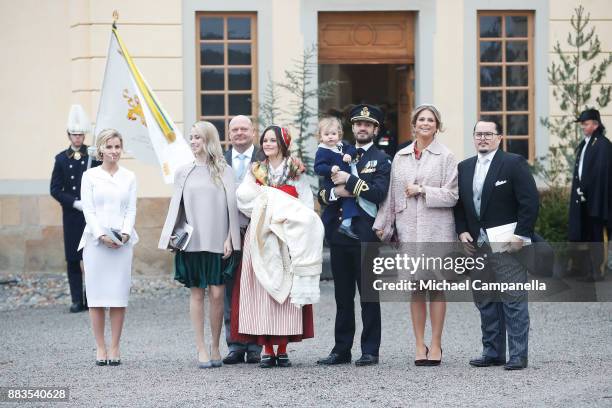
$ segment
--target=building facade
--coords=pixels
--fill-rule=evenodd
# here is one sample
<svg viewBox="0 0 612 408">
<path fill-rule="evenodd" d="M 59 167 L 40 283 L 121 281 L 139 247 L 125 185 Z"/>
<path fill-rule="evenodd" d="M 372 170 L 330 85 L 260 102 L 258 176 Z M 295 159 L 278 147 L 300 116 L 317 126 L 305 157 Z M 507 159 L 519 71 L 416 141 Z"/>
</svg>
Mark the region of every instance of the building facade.
<svg viewBox="0 0 612 408">
<path fill-rule="evenodd" d="M 377 1 L 347 0 L 154 0 L 104 1 L 100 0 L 0 1 L 0 30 L 6 59 L 0 70 L 0 105 L 4 113 L 5 129 L 2 138 L 5 154 L 0 163 L 0 271 L 20 272 L 59 271 L 64 269 L 61 242 L 61 208 L 49 195 L 49 181 L 55 153 L 66 147 L 65 122 L 70 104 L 80 102 L 93 120 L 96 115 L 114 10 L 119 11 L 118 29 L 139 68 L 176 124 L 185 130 L 199 118 L 213 121 L 224 139 L 229 118 L 239 113 L 257 117 L 270 81 L 284 81 L 285 73 L 306 50 L 316 50 L 313 85 L 329 80 L 341 80 L 334 97 L 321 103 L 320 110 L 341 115 L 351 103 L 366 101 L 383 106 L 387 114 L 385 130 L 397 143 L 410 139 L 409 111 L 419 103 L 435 103 L 441 110 L 446 131 L 439 136 L 461 159 L 473 154 L 471 130 L 477 117 L 492 117 L 502 122 L 506 135 L 503 148 L 531 159 L 546 153 L 552 140 L 539 118 L 561 114 L 547 78 L 547 68 L 556 59 L 552 48 L 558 40 L 564 48 L 576 2 L 567 0 L 381 0 Z M 122 164 L 136 172 L 139 183 L 139 211 L 136 226 L 143 240 L 136 249 L 135 273 L 170 273 L 171 257 L 155 249 L 172 187 L 163 183 L 158 169 L 138 162 L 127 155 Z M 596 28 L 603 52 L 612 52 L 612 11 L 605 0 L 582 1 Z M 277 106 L 287 106 L 291 97 L 280 91 Z M 612 118 L 612 106 L 602 110 L 604 124 Z M 612 70 L 603 81 L 611 81 Z M 590 67 L 584 67 L 584 78 Z"/>
</svg>

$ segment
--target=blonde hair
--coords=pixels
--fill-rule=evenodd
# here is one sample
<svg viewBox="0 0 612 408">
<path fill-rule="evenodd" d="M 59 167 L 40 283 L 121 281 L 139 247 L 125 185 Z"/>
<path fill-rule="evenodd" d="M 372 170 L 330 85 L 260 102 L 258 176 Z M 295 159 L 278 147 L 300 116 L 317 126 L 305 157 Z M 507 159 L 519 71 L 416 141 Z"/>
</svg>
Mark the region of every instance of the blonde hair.
<svg viewBox="0 0 612 408">
<path fill-rule="evenodd" d="M 438 109 L 434 105 L 430 104 L 421 104 L 414 109 L 411 115 L 411 123 L 414 128 L 418 117 L 423 111 L 427 110 L 431 112 L 434 116 L 436 120 L 436 127 L 437 131 L 443 132 L 444 130 L 443 123 L 441 119 L 441 115 Z"/>
<path fill-rule="evenodd" d="M 98 135 L 96 139 L 96 150 L 95 155 L 96 159 L 100 161 L 103 159 L 102 148 L 106 145 L 107 141 L 113 138 L 118 138 L 120 141 L 123 150 L 123 139 L 121 135 L 117 130 L 113 129 L 103 129 Z"/>
<path fill-rule="evenodd" d="M 317 136 L 320 140 L 321 134 L 323 130 L 331 127 L 336 126 L 340 139 L 342 139 L 343 131 L 342 125 L 340 120 L 336 117 L 332 116 L 324 117 L 319 121 L 317 132 Z"/>
<path fill-rule="evenodd" d="M 204 151 L 207 157 L 207 165 L 214 183 L 218 185 L 222 185 L 222 177 L 227 163 L 224 157 L 221 145 L 218 131 L 214 125 L 207 121 L 197 121 L 192 127 L 196 134 L 202 138 L 204 142 Z"/>
</svg>

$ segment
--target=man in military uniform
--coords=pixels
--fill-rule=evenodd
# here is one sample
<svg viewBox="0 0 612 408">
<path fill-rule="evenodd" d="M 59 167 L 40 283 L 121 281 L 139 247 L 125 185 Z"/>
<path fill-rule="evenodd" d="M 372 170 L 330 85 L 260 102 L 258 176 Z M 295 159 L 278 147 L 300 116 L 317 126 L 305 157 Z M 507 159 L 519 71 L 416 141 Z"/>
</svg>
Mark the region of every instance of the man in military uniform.
<svg viewBox="0 0 612 408">
<path fill-rule="evenodd" d="M 67 133 L 70 144 L 68 148 L 55 156 L 55 161 L 50 184 L 50 194 L 62 205 L 65 255 L 67 263 L 67 272 L 71 295 L 72 304 L 70 308 L 70 313 L 76 313 L 87 309 L 86 300 L 83 293 L 83 283 L 80 262 L 82 258 L 82 251 L 77 251 L 78 245 L 84 230 L 85 224 L 80 197 L 81 179 L 83 172 L 87 169 L 88 157 L 87 147 L 84 143 L 84 137 L 89 130 L 90 124 L 81 105 L 72 105 L 69 115 L 67 127 Z M 92 167 L 100 163 L 92 161 Z"/>
<path fill-rule="evenodd" d="M 578 267 L 582 273 L 580 280 L 593 282 L 603 280 L 605 255 L 604 236 L 610 229 L 612 222 L 612 145 L 610 141 L 605 135 L 605 128 L 601 120 L 599 111 L 592 109 L 587 109 L 581 113 L 576 122 L 579 122 L 585 139 L 579 144 L 576 150 L 576 159 L 572 182 L 569 221 L 569 242 L 586 242 L 589 246 L 589 257 L 580 256 L 574 251 L 573 261 L 579 263 L 581 258 L 586 261 L 584 267 Z"/>
<path fill-rule="evenodd" d="M 362 356 L 354 362 L 358 366 L 378 364 L 381 332 L 380 304 L 376 301 L 364 302 L 364 293 L 368 288 L 362 288 L 362 266 L 363 258 L 361 248 L 362 242 L 380 242 L 372 229 L 379 205 L 386 197 L 389 185 L 391 166 L 390 158 L 373 144 L 373 139 L 382 120 L 382 112 L 377 107 L 370 105 L 358 105 L 351 110 L 350 115 L 357 153 L 357 159 L 351 166 L 351 173 L 339 171 L 331 177 L 336 186 L 328 190 L 322 189 L 319 193 L 319 200 L 322 205 L 327 205 L 322 216 L 326 232 L 326 238 L 330 246 L 331 265 L 334 282 L 336 306 L 335 333 L 335 345 L 328 357 L 319 360 L 317 364 L 330 365 L 351 363 L 351 353 L 355 332 L 355 320 L 354 299 L 356 286 L 361 295 L 361 316 L 363 324 L 361 339 Z M 352 227 L 359 239 L 356 240 L 339 233 L 338 228 L 342 220 L 337 197 L 355 197 L 358 204 L 359 216 L 353 218 Z"/>
</svg>

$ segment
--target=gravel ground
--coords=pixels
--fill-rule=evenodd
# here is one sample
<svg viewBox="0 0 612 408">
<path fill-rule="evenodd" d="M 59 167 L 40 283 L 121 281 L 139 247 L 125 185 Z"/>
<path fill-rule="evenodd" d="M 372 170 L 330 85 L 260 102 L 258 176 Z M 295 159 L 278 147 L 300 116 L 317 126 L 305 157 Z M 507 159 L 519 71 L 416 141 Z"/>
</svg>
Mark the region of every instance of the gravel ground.
<svg viewBox="0 0 612 408">
<path fill-rule="evenodd" d="M 155 406 L 386 406 L 522 406 L 612 406 L 612 303 L 534 303 L 530 304 L 531 320 L 530 367 L 524 371 L 506 372 L 501 367 L 473 368 L 466 363 L 480 352 L 478 312 L 471 303 L 449 303 L 445 329 L 443 364 L 439 367 L 416 367 L 412 364 L 414 341 L 411 333 L 408 306 L 402 303 L 383 303 L 383 340 L 380 366 L 359 368 L 354 366 L 320 367 L 315 364 L 316 359 L 327 354 L 333 344 L 333 283 L 325 281 L 322 285 L 322 303 L 315 307 L 316 338 L 289 347 L 293 368 L 264 370 L 251 365 L 227 366 L 213 370 L 197 370 L 193 338 L 188 317 L 188 292 L 183 289 L 153 291 L 146 295 L 132 297 L 123 334 L 122 353 L 123 364 L 118 367 L 94 367 L 95 350 L 87 313 L 69 314 L 64 304 L 34 308 L 24 307 L 0 312 L 0 386 L 70 386 L 70 403 L 56 406 L 114 406 L 118 407 Z M 357 343 L 352 354 L 360 355 Z"/>
<path fill-rule="evenodd" d="M 38 308 L 53 305 L 70 305 L 71 301 L 68 281 L 65 274 L 50 274 L 30 276 L 3 274 L 0 278 L 0 311 L 19 309 L 23 307 L 31 307 Z M 180 289 L 184 287 L 169 276 L 132 276 L 131 299 L 167 297 L 173 297 L 181 294 Z"/>
</svg>

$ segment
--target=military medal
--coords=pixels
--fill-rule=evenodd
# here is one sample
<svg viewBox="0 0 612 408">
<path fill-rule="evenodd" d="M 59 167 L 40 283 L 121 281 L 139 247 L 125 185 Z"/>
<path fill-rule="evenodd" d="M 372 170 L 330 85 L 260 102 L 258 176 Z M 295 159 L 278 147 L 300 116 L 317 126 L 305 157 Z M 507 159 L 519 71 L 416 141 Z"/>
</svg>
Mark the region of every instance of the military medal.
<svg viewBox="0 0 612 408">
<path fill-rule="evenodd" d="M 76 160 L 80 160 L 81 158 L 81 153 L 79 151 L 75 151 L 74 153 L 74 157 Z"/>
</svg>

